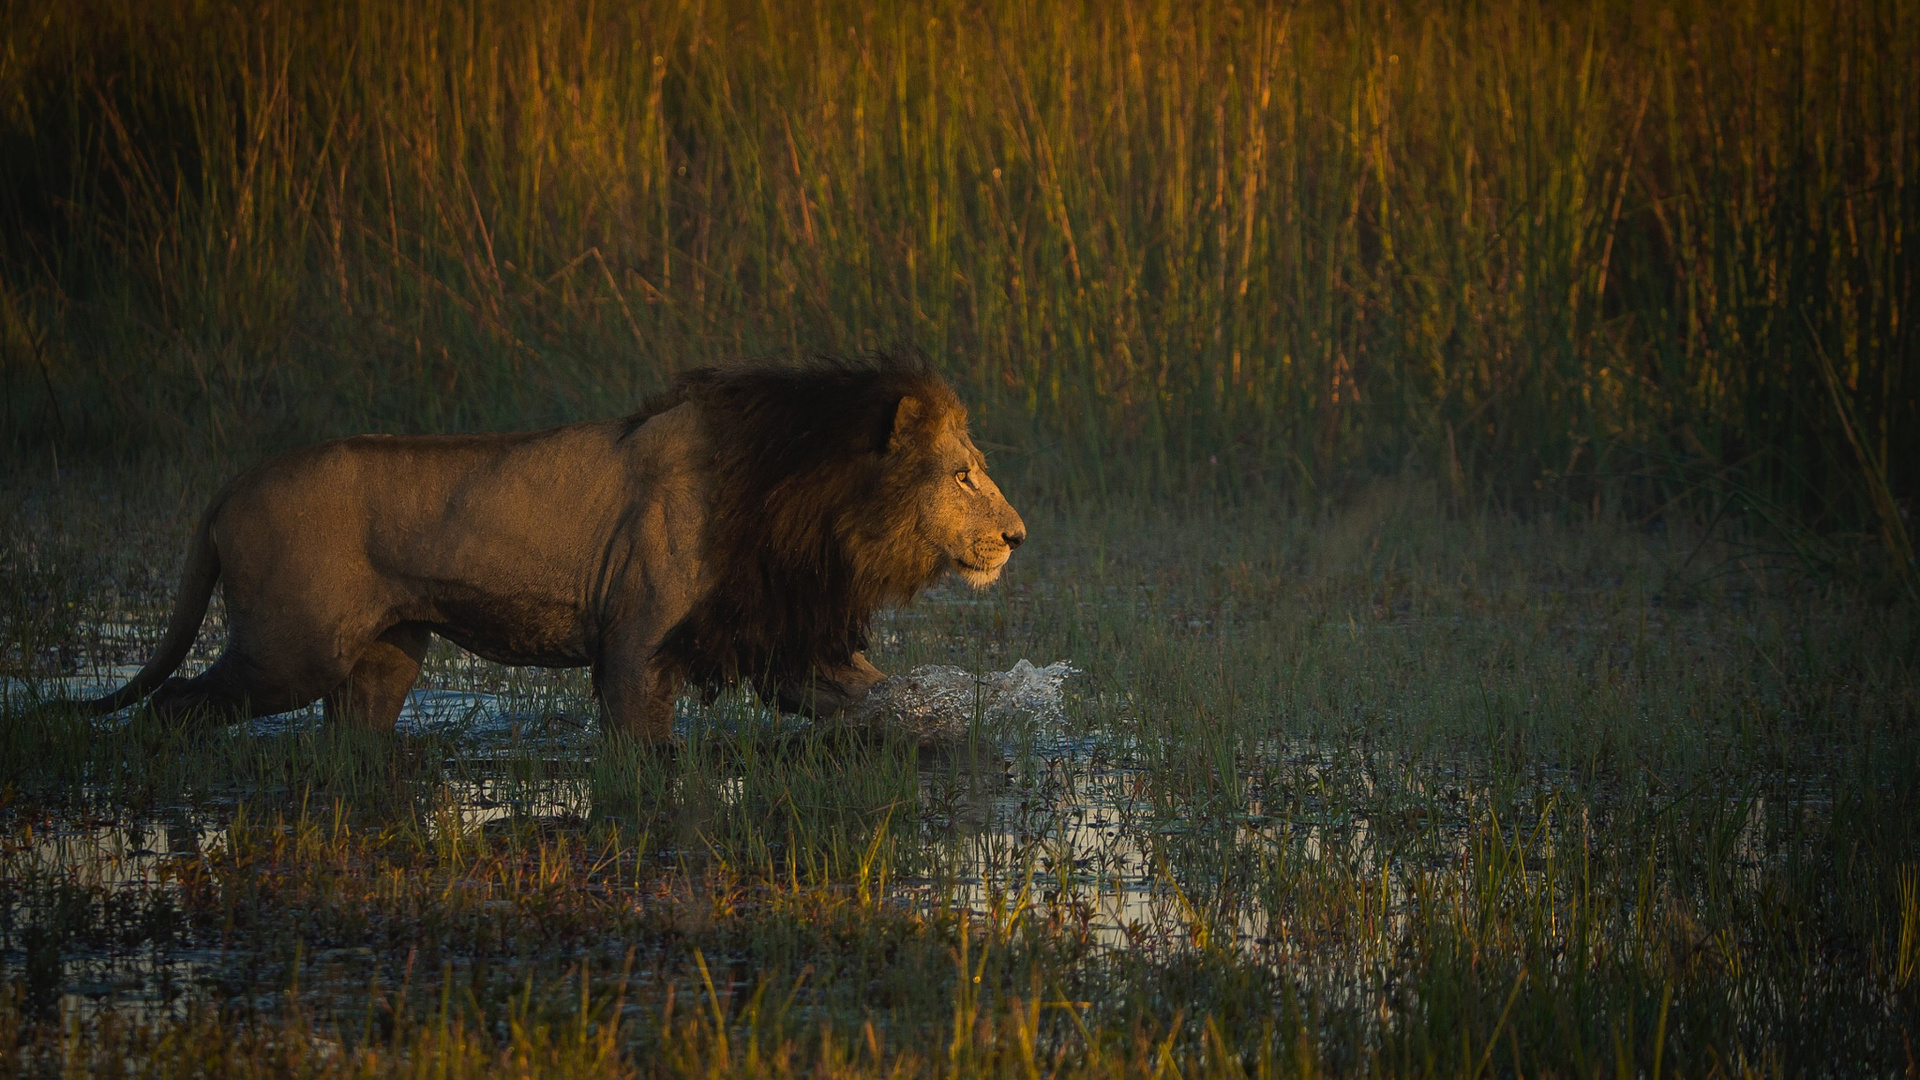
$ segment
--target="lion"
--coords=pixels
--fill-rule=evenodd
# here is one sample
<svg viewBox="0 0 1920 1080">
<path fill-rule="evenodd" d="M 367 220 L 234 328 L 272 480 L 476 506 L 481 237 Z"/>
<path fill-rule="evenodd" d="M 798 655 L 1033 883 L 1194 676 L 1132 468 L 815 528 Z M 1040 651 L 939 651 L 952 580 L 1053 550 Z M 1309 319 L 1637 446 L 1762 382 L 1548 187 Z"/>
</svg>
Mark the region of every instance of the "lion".
<svg viewBox="0 0 1920 1080">
<path fill-rule="evenodd" d="M 127 685 L 82 707 L 95 716 L 147 699 L 158 715 L 248 719 L 324 702 L 325 717 L 391 731 L 435 634 L 490 661 L 516 666 L 589 667 L 604 726 L 654 743 L 670 737 L 675 699 L 687 683 L 708 695 L 743 679 L 781 709 L 825 716 L 843 712 L 885 677 L 864 656 L 871 618 L 881 607 L 905 603 L 950 570 L 978 589 L 993 583 L 1026 535 L 1024 522 L 989 476 L 956 392 L 923 361 L 871 358 L 692 369 L 634 415 L 525 433 L 354 437 L 294 451 L 247 470 L 216 494 L 191 539 L 171 619 L 155 655 Z M 224 590 L 229 638 L 215 663 L 193 678 L 171 677 L 194 643 L 216 583 Z"/>
</svg>

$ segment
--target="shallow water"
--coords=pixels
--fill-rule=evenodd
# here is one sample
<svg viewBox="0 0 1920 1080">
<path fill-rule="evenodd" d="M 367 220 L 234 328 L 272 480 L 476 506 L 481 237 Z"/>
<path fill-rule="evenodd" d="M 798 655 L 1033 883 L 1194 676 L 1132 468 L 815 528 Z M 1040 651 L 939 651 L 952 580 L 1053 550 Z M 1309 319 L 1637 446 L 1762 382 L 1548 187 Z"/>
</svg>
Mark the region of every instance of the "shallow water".
<svg viewBox="0 0 1920 1080">
<path fill-rule="evenodd" d="M 1335 973 L 1329 1000 L 1372 1002 L 1411 934 L 1421 886 L 1465 869 L 1484 840 L 1485 791 L 1443 763 L 1415 765 L 1289 739 L 1241 745 L 1232 776 L 1178 786 L 1179 773 L 1151 747 L 1078 727 L 1070 718 L 1077 688 L 1065 672 L 1026 665 L 1011 684 L 1037 691 L 988 717 L 990 681 L 952 670 L 927 676 L 938 709 L 973 704 L 965 754 L 921 754 L 916 811 L 894 826 L 897 871 L 886 878 L 881 903 L 932 910 L 963 910 L 1000 927 L 1024 919 L 1079 933 L 1093 951 L 1166 958 L 1198 950 L 1227 952 L 1281 974 L 1306 964 Z M 509 822 L 575 831 L 594 819 L 594 724 L 528 708 L 525 696 L 425 687 L 411 694 L 398 726 L 402 736 L 442 739 L 457 758 L 418 808 L 427 833 L 483 831 Z M 27 896 L 57 897 L 62 888 L 106 896 L 127 926 L 165 923 L 172 908 L 177 868 L 216 856 L 226 841 L 229 812 L 173 808 L 150 814 L 45 819 L 15 836 L 3 867 L 12 884 L 8 925 L 46 920 L 21 908 Z M 48 953 L 19 938 L 0 955 L 0 976 L 22 977 L 43 1008 L 84 1013 L 111 1005 L 148 1016 L 177 1011 L 196 996 L 258 994 L 263 966 L 286 962 L 178 934 L 129 948 L 114 943 L 123 927 L 103 926 Z M 382 961 L 371 950 L 345 948 L 304 957 L 300 981 L 306 991 L 358 1002 Z M 709 709 L 684 701 L 675 728 L 690 742 L 804 726 L 753 710 Z M 1743 887 L 1756 890 L 1782 854 L 1769 851 L 1765 801 L 1740 802 L 1731 853 Z M 1549 782 L 1533 801 L 1547 807 L 1536 822 L 1508 823 L 1526 857 L 1544 862 L 1580 847 L 1585 823 L 1553 815 Z M 321 711 L 313 708 L 246 724 L 247 736 L 266 739 L 318 729 Z M 1302 905 L 1358 906 L 1363 927 L 1332 931 Z M 716 794 L 723 805 L 741 800 L 746 777 L 722 764 Z M 61 688 L 82 695 L 123 676 L 114 670 Z"/>
<path fill-rule="evenodd" d="M 108 1003 L 144 1020 L 180 1012 L 193 992 L 223 968 L 224 950 L 191 947 L 178 934 L 175 870 L 205 857 L 225 843 L 226 825 L 220 815 L 179 811 L 126 818 L 45 819 L 11 831 L 4 854 L 8 900 L 4 914 L 8 926 L 61 920 L 60 906 L 76 907 L 90 898 L 105 899 L 100 920 L 82 928 L 74 940 L 50 945 L 31 934 L 8 934 L 16 946 L 0 954 L 6 974 L 21 977 L 30 1007 L 86 1012 Z M 28 914 L 26 904 L 51 902 L 56 911 Z"/>
<path fill-rule="evenodd" d="M 568 724 L 563 717 L 543 716 L 525 711 L 507 696 L 467 690 L 418 688 L 410 692 L 395 726 L 398 734 L 417 736 L 435 734 L 469 738 L 479 742 L 511 740 L 533 730 L 557 732 L 578 730 L 584 735 L 584 727 Z M 141 670 L 139 665 L 117 665 L 90 673 L 39 680 L 32 682 L 12 677 L 0 678 L 0 702 L 33 701 L 57 698 L 79 701 L 102 696 L 129 682 Z M 249 721 L 244 726 L 248 733 L 259 736 L 272 736 L 300 730 L 322 722 L 323 707 L 317 702 L 306 707 Z M 137 706 L 131 706 L 99 718 L 98 723 L 119 726 L 131 718 Z"/>
<path fill-rule="evenodd" d="M 435 786 L 424 823 L 431 836 L 454 824 L 465 834 L 507 821 L 574 828 L 594 818 L 591 768 L 598 726 L 563 715 L 530 711 L 522 696 L 430 687 L 411 692 L 395 728 L 403 738 L 437 737 L 458 754 L 459 770 Z M 45 920 L 22 905 L 64 890 L 84 891 L 114 910 L 171 911 L 177 888 L 177 867 L 216 856 L 226 843 L 230 811 L 175 808 L 144 814 L 100 812 L 45 818 L 16 831 L 13 847 L 4 852 L 4 916 L 9 926 Z M 107 926 L 91 937 L 70 939 L 49 958 L 28 941 L 0 951 L 0 976 L 25 976 L 40 1007 L 85 1013 L 110 1004 L 148 1017 L 182 1009 L 195 988 L 246 985 L 237 973 L 262 959 L 233 949 L 205 949 L 186 941 L 121 949 L 111 940 L 119 931 Z M 979 736 L 972 749 L 1002 763 L 1007 753 L 991 732 L 1056 749 L 1090 744 L 1058 734 L 1064 681 L 1073 673 L 1064 664 L 1042 669 L 1023 662 L 1012 672 L 975 678 L 956 669 L 927 667 L 915 672 L 916 736 L 934 728 Z M 994 892 L 1008 871 L 1013 832 L 995 829 L 998 810 L 986 814 L 958 873 L 936 898 L 930 879 L 899 879 L 892 890 L 898 903 L 943 903 L 1003 914 L 1009 899 Z M 806 723 L 753 709 L 708 709 L 686 699 L 676 717 L 676 734 L 687 741 L 752 728 L 761 735 L 804 729 Z M 111 691 L 138 672 L 136 665 L 119 665 L 29 685 L 11 678 L 0 689 L 8 696 L 87 698 Z M 1131 871 L 1114 877 L 1110 887 L 1119 904 L 1112 928 L 1145 923 L 1154 888 L 1151 876 Z M 325 721 L 317 705 L 236 725 L 245 738 L 272 739 L 316 731 Z M 722 777 L 718 794 L 724 803 L 738 797 L 742 777 Z M 102 727 L 120 727 L 133 718 L 131 708 L 96 719 Z M 352 963 L 354 950 L 332 950 L 314 963 Z M 940 756 L 921 777 L 923 790 L 938 785 Z M 537 779 L 515 774 L 513 765 L 543 764 Z M 1077 843 L 1101 836 L 1097 825 L 1074 833 Z M 1054 871 L 1042 867 L 1036 880 L 1046 882 Z M 1092 857 L 1076 850 L 1068 861 Z"/>
</svg>

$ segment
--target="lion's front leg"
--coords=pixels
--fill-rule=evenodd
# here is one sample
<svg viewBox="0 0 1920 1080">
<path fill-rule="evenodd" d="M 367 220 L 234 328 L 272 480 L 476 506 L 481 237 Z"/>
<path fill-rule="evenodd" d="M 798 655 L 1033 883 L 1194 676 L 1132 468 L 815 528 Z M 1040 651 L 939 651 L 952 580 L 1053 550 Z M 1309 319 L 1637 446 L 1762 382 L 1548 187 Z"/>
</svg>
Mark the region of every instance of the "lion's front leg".
<svg viewBox="0 0 1920 1080">
<path fill-rule="evenodd" d="M 863 653 L 855 652 L 846 664 L 823 665 L 808 682 L 784 682 L 777 689 L 777 704 L 782 711 L 825 717 L 843 714 L 860 702 L 875 685 L 885 681 L 886 676 L 867 660 Z"/>
<path fill-rule="evenodd" d="M 886 680 L 887 676 L 871 663 L 862 652 L 854 652 L 848 665 L 833 669 L 828 673 L 850 704 L 861 699 L 876 685 Z"/>
<path fill-rule="evenodd" d="M 679 677 L 659 663 L 650 649 L 608 649 L 593 666 L 594 687 L 601 706 L 602 732 L 620 732 L 649 743 L 662 743 L 671 738 L 675 704 L 679 689 Z"/>
</svg>

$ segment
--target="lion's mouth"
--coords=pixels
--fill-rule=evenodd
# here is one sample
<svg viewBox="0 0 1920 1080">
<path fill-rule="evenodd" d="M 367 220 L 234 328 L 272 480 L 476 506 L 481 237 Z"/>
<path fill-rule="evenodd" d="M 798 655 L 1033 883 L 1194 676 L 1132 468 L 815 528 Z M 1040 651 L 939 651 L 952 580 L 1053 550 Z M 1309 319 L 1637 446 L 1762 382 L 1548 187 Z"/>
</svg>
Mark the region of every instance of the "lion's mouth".
<svg viewBox="0 0 1920 1080">
<path fill-rule="evenodd" d="M 988 565 L 982 565 L 956 557 L 953 560 L 956 569 L 962 578 L 975 588 L 983 588 L 996 582 L 1011 553 L 1010 550 Z"/>
</svg>

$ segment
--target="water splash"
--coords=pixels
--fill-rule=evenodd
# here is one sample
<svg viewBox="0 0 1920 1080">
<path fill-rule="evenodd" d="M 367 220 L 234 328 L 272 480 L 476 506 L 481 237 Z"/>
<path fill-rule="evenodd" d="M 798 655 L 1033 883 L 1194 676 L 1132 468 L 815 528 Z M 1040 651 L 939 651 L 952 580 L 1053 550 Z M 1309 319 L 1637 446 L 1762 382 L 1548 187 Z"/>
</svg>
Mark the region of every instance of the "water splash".
<svg viewBox="0 0 1920 1080">
<path fill-rule="evenodd" d="M 1024 718 L 1046 723 L 1061 719 L 1064 681 L 1080 672 L 1064 659 L 1040 668 L 1023 658 L 1007 671 L 978 674 L 948 665 L 925 665 L 876 685 L 847 720 L 852 727 L 896 732 L 916 739 L 924 745 L 954 743 L 965 739 L 977 721 L 991 729 Z"/>
</svg>

